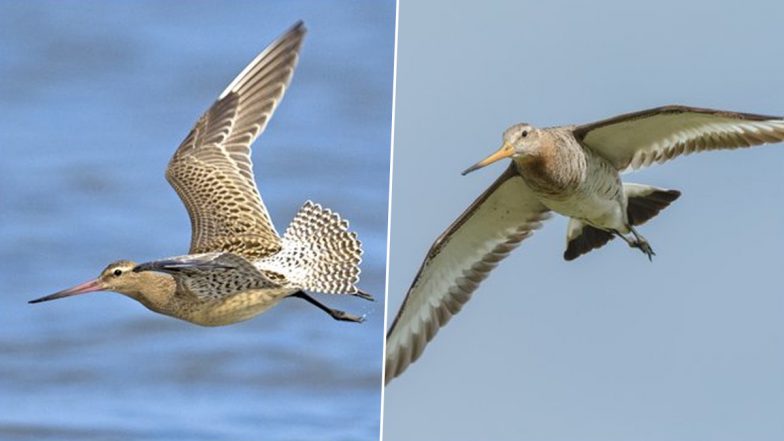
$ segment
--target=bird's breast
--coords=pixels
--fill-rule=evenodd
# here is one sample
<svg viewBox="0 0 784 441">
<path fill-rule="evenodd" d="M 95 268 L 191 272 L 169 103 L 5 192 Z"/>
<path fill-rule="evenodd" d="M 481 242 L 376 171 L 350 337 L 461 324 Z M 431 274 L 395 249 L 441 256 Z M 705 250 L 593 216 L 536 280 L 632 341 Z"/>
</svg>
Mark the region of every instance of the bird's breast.
<svg viewBox="0 0 784 441">
<path fill-rule="evenodd" d="M 586 163 L 584 155 L 579 152 L 575 152 L 569 149 L 548 148 L 534 154 L 523 157 L 515 161 L 518 171 L 528 186 L 535 192 L 542 196 L 555 199 L 563 199 L 578 191 L 585 179 Z"/>
<path fill-rule="evenodd" d="M 271 308 L 288 295 L 292 293 L 292 289 L 282 288 L 256 289 L 239 292 L 223 298 L 204 301 L 181 302 L 178 306 L 169 310 L 169 315 L 203 326 L 222 326 L 248 320 L 266 311 Z"/>
<path fill-rule="evenodd" d="M 582 162 L 574 162 L 580 166 L 574 165 L 573 179 L 555 178 L 555 185 L 549 183 L 551 189 L 559 190 L 551 192 L 542 191 L 541 185 L 535 181 L 535 174 L 532 185 L 530 178 L 525 180 L 539 196 L 542 203 L 550 209 L 563 215 L 582 220 L 591 225 L 602 228 L 619 228 L 623 223 L 624 202 L 621 181 L 617 171 L 604 159 L 586 151 L 582 157 Z M 533 187 L 537 184 L 541 187 Z"/>
</svg>

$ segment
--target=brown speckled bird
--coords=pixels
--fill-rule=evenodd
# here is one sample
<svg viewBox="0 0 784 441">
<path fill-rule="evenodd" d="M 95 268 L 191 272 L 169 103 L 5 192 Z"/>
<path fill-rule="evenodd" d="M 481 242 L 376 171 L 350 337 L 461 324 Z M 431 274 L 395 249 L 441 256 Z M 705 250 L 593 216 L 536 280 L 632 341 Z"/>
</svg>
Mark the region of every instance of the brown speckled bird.
<svg viewBox="0 0 784 441">
<path fill-rule="evenodd" d="M 249 319 L 265 311 L 287 297 L 301 298 L 323 310 L 337 320 L 361 322 L 363 318 L 330 308 L 308 295 L 305 291 L 351 295 L 372 300 L 372 296 L 355 287 L 360 274 L 361 245 L 355 233 L 348 231 L 348 222 L 335 213 L 309 201 L 299 211 L 281 238 L 275 230 L 256 186 L 252 167 L 250 146 L 262 132 L 284 94 L 294 72 L 300 47 L 306 30 L 301 21 L 257 56 L 230 84 L 206 113 L 201 117 L 175 153 L 165 175 L 187 208 L 191 220 L 192 236 L 189 254 L 141 264 L 123 260 L 117 261 L 106 267 L 97 279 L 30 302 L 35 303 L 96 291 L 115 291 L 137 300 L 150 310 L 205 326 L 225 325 Z"/>
</svg>

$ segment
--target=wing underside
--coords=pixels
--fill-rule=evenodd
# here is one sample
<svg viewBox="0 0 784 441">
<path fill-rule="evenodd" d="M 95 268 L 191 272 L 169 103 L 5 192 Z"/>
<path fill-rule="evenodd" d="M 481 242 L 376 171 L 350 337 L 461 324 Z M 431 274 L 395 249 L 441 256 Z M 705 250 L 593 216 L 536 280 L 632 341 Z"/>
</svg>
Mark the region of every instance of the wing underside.
<svg viewBox="0 0 784 441">
<path fill-rule="evenodd" d="M 592 150 L 606 158 L 619 170 L 636 169 L 671 160 L 678 156 L 703 151 L 739 148 L 784 141 L 784 119 L 777 117 L 680 106 L 666 106 L 623 115 L 578 127 L 574 131 L 575 137 Z"/>
<path fill-rule="evenodd" d="M 385 381 L 389 381 L 400 374 L 422 354 L 426 345 L 449 320 L 470 298 L 473 292 L 494 267 L 536 229 L 541 226 L 541 222 L 549 216 L 548 211 L 528 188 L 511 164 L 507 171 L 467 209 L 433 244 L 411 286 L 403 303 L 388 332 L 387 339 Z"/>
</svg>

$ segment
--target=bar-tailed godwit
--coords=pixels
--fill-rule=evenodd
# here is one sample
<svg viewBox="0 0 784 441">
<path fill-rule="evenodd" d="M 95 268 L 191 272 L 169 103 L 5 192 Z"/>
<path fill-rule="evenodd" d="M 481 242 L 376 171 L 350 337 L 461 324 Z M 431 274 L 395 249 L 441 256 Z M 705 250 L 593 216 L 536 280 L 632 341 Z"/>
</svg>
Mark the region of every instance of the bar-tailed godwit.
<svg viewBox="0 0 784 441">
<path fill-rule="evenodd" d="M 352 295 L 371 300 L 371 296 L 356 287 L 359 278 L 362 249 L 355 233 L 348 231 L 348 222 L 335 213 L 309 201 L 304 204 L 282 236 L 278 234 L 256 187 L 251 160 L 251 144 L 261 134 L 283 96 L 293 74 L 306 30 L 300 21 L 257 56 L 229 85 L 196 124 L 176 151 L 166 171 L 166 177 L 185 205 L 191 218 L 192 234 L 189 254 L 141 264 L 123 260 L 110 263 L 96 279 L 30 302 L 35 303 L 96 291 L 114 291 L 135 299 L 152 311 L 206 326 L 225 325 L 249 319 L 267 310 L 286 297 L 301 298 L 323 310 L 337 320 L 361 322 L 364 318 L 330 308 L 308 295 L 305 291 Z"/>
</svg>

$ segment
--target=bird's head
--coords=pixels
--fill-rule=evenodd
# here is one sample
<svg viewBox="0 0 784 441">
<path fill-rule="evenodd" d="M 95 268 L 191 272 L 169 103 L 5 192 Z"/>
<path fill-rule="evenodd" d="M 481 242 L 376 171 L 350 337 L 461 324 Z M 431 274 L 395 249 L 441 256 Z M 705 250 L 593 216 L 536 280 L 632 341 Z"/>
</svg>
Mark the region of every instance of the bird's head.
<svg viewBox="0 0 784 441">
<path fill-rule="evenodd" d="M 534 153 L 538 145 L 540 137 L 540 130 L 526 123 L 519 123 L 508 128 L 503 135 L 503 142 L 501 148 L 489 156 L 473 165 L 461 173 L 464 175 L 493 163 L 504 158 L 519 158 Z"/>
<path fill-rule="evenodd" d="M 108 265 L 97 278 L 53 294 L 30 301 L 29 303 L 38 303 L 86 293 L 101 291 L 111 291 L 120 293 L 139 300 L 144 296 L 145 287 L 157 285 L 161 277 L 169 277 L 160 273 L 146 272 L 136 272 L 132 271 L 138 264 L 127 260 L 118 260 Z"/>
</svg>

